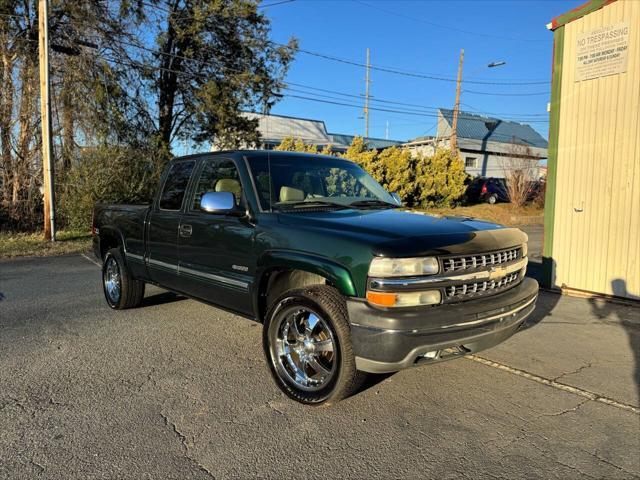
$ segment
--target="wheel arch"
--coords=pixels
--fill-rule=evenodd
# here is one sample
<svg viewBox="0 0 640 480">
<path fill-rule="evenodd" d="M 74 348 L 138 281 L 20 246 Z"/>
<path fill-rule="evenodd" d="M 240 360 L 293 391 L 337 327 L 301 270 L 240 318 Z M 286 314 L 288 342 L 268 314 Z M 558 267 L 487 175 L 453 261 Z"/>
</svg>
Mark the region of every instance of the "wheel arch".
<svg viewBox="0 0 640 480">
<path fill-rule="evenodd" d="M 101 226 L 99 235 L 100 239 L 100 255 L 103 260 L 107 252 L 112 248 L 122 247 L 124 251 L 125 242 L 122 234 L 119 230 L 115 228 L 110 226 L 102 227 Z"/>
<path fill-rule="evenodd" d="M 356 296 L 356 289 L 349 271 L 344 267 L 326 258 L 296 252 L 272 251 L 263 255 L 258 262 L 257 278 L 255 283 L 254 306 L 256 318 L 262 322 L 271 301 L 285 291 L 310 285 L 324 284 L 334 287 L 342 294 L 346 296 Z"/>
</svg>

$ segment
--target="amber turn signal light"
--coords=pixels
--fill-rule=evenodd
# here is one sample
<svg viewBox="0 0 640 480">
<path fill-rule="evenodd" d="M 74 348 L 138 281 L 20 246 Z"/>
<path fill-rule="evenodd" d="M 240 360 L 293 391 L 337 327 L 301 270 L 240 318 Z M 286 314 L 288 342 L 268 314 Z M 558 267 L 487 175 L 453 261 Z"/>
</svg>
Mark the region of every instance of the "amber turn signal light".
<svg viewBox="0 0 640 480">
<path fill-rule="evenodd" d="M 391 307 L 395 305 L 397 297 L 396 293 L 368 291 L 367 290 L 366 298 L 369 303 L 378 306 L 387 307 Z"/>
</svg>

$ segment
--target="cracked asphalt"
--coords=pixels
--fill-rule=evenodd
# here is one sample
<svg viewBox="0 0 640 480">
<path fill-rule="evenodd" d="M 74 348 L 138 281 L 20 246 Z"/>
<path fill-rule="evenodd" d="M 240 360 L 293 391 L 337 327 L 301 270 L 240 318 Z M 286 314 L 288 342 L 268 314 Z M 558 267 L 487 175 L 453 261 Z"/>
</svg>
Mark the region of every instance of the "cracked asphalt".
<svg viewBox="0 0 640 480">
<path fill-rule="evenodd" d="M 0 478 L 103 479 L 314 478 L 640 478 L 640 308 L 543 294 L 528 328 L 498 347 L 473 357 L 373 378 L 360 393 L 330 408 L 310 408 L 294 403 L 281 394 L 271 380 L 260 348 L 260 325 L 206 305 L 149 287 L 143 308 L 115 313 L 107 308 L 102 296 L 98 268 L 82 256 L 56 257 L 0 261 Z"/>
</svg>

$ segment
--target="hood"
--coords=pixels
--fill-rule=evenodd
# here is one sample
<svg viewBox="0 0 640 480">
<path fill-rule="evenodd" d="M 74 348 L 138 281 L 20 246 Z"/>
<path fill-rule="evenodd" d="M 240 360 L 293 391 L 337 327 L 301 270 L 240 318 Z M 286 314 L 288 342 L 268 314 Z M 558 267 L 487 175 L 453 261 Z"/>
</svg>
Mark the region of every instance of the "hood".
<svg viewBox="0 0 640 480">
<path fill-rule="evenodd" d="M 366 210 L 349 209 L 335 211 L 317 212 L 280 213 L 279 220 L 282 224 L 293 226 L 297 229 L 312 230 L 329 232 L 333 231 L 340 235 L 355 237 L 371 245 L 374 255 L 406 257 L 433 254 L 483 252 L 512 247 L 527 242 L 526 234 L 517 229 L 504 227 L 500 225 L 467 217 L 439 216 L 411 210 L 402 209 Z"/>
</svg>

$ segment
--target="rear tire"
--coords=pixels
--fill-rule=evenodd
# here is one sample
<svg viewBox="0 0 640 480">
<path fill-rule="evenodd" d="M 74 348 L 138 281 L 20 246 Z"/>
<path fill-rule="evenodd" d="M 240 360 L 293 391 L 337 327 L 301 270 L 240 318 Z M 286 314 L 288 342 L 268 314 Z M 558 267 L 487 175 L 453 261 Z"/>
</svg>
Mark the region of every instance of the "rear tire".
<svg viewBox="0 0 640 480">
<path fill-rule="evenodd" d="M 487 199 L 487 203 L 491 204 L 492 205 L 497 203 L 497 196 L 492 194 Z"/>
<path fill-rule="evenodd" d="M 291 398 L 301 403 L 311 405 L 328 405 L 350 396 L 361 386 L 367 374 L 357 371 L 352 347 L 351 336 L 345 299 L 336 289 L 325 285 L 318 285 L 286 292 L 274 301 L 266 315 L 263 331 L 263 347 L 271 373 L 279 388 Z"/>
<path fill-rule="evenodd" d="M 140 305 L 143 299 L 145 290 L 145 283 L 134 278 L 129 271 L 125 263 L 121 250 L 118 248 L 113 248 L 108 251 L 104 258 L 102 270 L 102 281 L 105 298 L 110 308 L 118 310 L 136 307 Z"/>
</svg>

